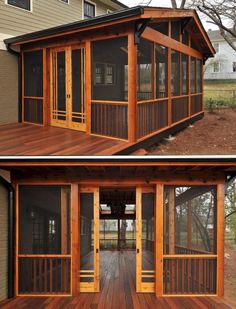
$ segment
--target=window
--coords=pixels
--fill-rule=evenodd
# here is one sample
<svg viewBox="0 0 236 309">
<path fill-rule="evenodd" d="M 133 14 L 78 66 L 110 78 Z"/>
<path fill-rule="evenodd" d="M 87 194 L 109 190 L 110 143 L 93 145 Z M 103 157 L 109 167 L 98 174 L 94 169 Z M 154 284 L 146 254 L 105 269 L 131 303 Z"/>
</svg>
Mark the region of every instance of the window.
<svg viewBox="0 0 236 309">
<path fill-rule="evenodd" d="M 191 61 L 191 93 L 196 93 L 196 58 L 193 58 L 192 56 Z"/>
<path fill-rule="evenodd" d="M 156 53 L 156 97 L 158 98 L 162 98 L 167 97 L 167 79 L 168 67 L 167 69 L 168 63 L 168 49 L 165 47 L 157 44 L 155 45 Z"/>
<path fill-rule="evenodd" d="M 233 72 L 236 72 L 236 62 L 233 62 Z"/>
<path fill-rule="evenodd" d="M 183 53 L 181 58 L 182 68 L 182 94 L 184 95 L 188 94 L 188 67 L 189 69 L 188 64 L 189 64 L 188 61 L 188 56 L 184 54 Z"/>
<path fill-rule="evenodd" d="M 219 43 L 213 43 L 213 46 L 217 54 L 219 51 Z"/>
<path fill-rule="evenodd" d="M 95 17 L 96 13 L 95 12 L 96 8 L 95 4 L 91 3 L 93 2 L 84 1 L 84 19 L 87 19 Z"/>
<path fill-rule="evenodd" d="M 172 50 L 171 58 L 172 64 L 171 68 L 172 82 L 171 84 L 172 88 L 172 96 L 179 96 L 180 94 L 180 54 L 178 51 Z"/>
<path fill-rule="evenodd" d="M 214 62 L 213 65 L 213 72 L 215 73 L 219 73 L 220 71 L 220 64 L 217 60 L 217 62 Z"/>
<path fill-rule="evenodd" d="M 31 4 L 31 0 L 7 0 L 7 4 L 20 8 L 26 10 L 31 11 L 32 9 Z"/>
<path fill-rule="evenodd" d="M 180 40 L 180 24 L 177 20 L 176 22 L 172 22 L 171 25 L 171 35 L 172 39 L 174 39 L 178 41 Z"/>
<path fill-rule="evenodd" d="M 137 95 L 138 101 L 153 99 L 153 45 L 154 44 L 149 41 L 142 39 L 140 45 L 139 43 L 138 58 L 138 71 L 137 76 L 138 74 L 137 83 Z"/>
<path fill-rule="evenodd" d="M 118 38 L 98 41 L 92 43 L 92 51 L 93 73 L 93 81 L 92 98 L 93 100 L 114 101 L 127 101 L 128 99 L 127 88 L 126 90 L 128 77 L 127 76 L 128 54 L 128 47 L 127 49 L 128 42 L 127 37 Z"/>
</svg>

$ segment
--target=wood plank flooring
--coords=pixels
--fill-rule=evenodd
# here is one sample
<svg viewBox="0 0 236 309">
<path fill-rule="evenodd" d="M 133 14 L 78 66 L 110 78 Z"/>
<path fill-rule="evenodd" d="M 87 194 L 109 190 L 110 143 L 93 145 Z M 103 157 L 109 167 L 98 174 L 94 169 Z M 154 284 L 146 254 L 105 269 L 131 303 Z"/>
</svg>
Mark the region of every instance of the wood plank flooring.
<svg viewBox="0 0 236 309">
<path fill-rule="evenodd" d="M 62 156 L 71 155 L 77 156 L 90 155 L 112 155 L 130 146 L 130 143 L 103 137 L 89 135 L 83 132 L 67 129 L 49 126 L 45 127 L 35 125 L 17 123 L 0 125 L 0 155 L 53 155 L 57 156 L 64 155 Z"/>
<path fill-rule="evenodd" d="M 66 308 L 70 309 L 74 308 L 95 309 L 149 309 L 155 308 L 160 309 L 230 309 L 236 308 L 234 304 L 227 301 L 221 298 L 215 297 L 193 297 L 189 298 L 185 297 L 177 298 L 161 298 L 157 299 L 154 294 L 144 294 L 135 292 L 135 251 L 125 251 L 121 252 L 115 251 L 101 251 L 101 293 L 85 293 L 81 294 L 76 297 L 63 297 L 59 298 L 53 297 L 22 297 L 0 303 L 0 308 L 8 309 L 17 308 L 42 308 L 51 309 Z"/>
</svg>

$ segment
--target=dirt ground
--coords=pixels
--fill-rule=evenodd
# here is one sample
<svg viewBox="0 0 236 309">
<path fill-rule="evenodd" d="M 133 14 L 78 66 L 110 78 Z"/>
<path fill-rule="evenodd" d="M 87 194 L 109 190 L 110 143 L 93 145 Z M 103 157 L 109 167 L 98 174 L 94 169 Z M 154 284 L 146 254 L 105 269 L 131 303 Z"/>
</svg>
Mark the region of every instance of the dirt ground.
<svg viewBox="0 0 236 309">
<path fill-rule="evenodd" d="M 191 126 L 190 126 L 173 136 L 168 140 L 166 139 L 158 144 L 147 149 L 148 155 L 236 155 L 236 109 L 223 109 L 217 110 L 212 113 L 206 111 L 204 118 L 196 122 Z"/>
<path fill-rule="evenodd" d="M 236 302 L 236 254 L 236 243 L 235 245 L 231 245 L 227 244 L 225 246 L 225 297 L 234 302 Z"/>
</svg>

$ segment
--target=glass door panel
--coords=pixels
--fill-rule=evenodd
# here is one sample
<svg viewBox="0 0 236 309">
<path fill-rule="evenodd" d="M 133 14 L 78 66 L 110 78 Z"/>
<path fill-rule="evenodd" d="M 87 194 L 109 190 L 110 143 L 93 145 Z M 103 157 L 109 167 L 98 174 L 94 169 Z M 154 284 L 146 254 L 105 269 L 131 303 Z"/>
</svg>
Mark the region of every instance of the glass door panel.
<svg viewBox="0 0 236 309">
<path fill-rule="evenodd" d="M 92 192 L 81 192 L 80 195 L 80 260 L 80 292 L 99 292 L 99 192 L 97 188 Z"/>
<path fill-rule="evenodd" d="M 154 292 L 154 283 L 155 279 L 154 264 L 154 255 L 155 233 L 155 194 L 152 188 L 137 188 L 137 192 L 136 194 L 137 198 L 136 205 L 136 240 L 137 244 L 136 263 L 136 288 L 137 292 Z"/>
<path fill-rule="evenodd" d="M 52 56 L 52 90 L 51 88 L 52 94 L 52 113 L 51 117 L 52 125 L 63 126 L 67 127 L 67 110 L 66 87 L 66 76 L 67 78 L 66 69 L 66 50 L 61 49 L 53 51 Z"/>
<path fill-rule="evenodd" d="M 85 85 L 84 80 L 84 49 L 79 48 L 81 49 L 73 49 L 71 53 L 72 59 L 72 69 L 71 67 L 72 73 L 72 102 L 71 125 L 72 127 L 84 131 L 86 130 L 86 126 L 85 117 L 86 117 L 85 110 L 85 99 L 84 101 L 85 95 L 84 97 L 85 92 L 84 85 Z"/>
<path fill-rule="evenodd" d="M 53 49 L 51 53 L 52 64 L 51 71 L 51 124 L 57 126 L 69 128 L 84 131 L 86 130 L 85 96 L 84 67 L 84 59 L 85 55 L 84 48 L 76 47 L 78 48 L 67 47 L 57 49 Z"/>
</svg>

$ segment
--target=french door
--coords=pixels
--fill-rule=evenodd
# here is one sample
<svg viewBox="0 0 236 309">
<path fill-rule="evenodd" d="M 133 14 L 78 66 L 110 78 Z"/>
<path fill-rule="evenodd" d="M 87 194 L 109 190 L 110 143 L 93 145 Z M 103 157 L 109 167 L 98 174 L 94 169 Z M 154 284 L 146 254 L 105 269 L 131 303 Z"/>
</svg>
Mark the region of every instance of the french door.
<svg viewBox="0 0 236 309">
<path fill-rule="evenodd" d="M 86 129 L 86 119 L 85 96 L 85 75 L 84 71 L 85 61 L 85 49 L 81 46 L 56 48 L 51 50 L 51 125 L 85 131 Z"/>
<path fill-rule="evenodd" d="M 80 239 L 79 243 L 80 247 L 79 251 L 80 253 L 80 261 L 79 284 L 79 288 L 80 292 L 99 292 L 100 286 L 99 257 L 100 246 L 99 245 L 99 188 L 88 188 L 84 190 L 80 190 Z"/>
<path fill-rule="evenodd" d="M 147 188 L 137 187 L 136 190 L 136 292 L 145 292 L 149 293 L 154 292 L 155 286 L 155 260 L 154 256 L 155 240 L 155 193 L 154 188 Z"/>
</svg>

